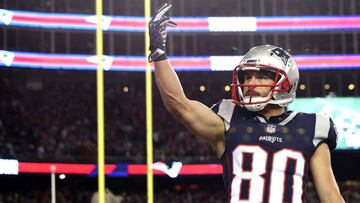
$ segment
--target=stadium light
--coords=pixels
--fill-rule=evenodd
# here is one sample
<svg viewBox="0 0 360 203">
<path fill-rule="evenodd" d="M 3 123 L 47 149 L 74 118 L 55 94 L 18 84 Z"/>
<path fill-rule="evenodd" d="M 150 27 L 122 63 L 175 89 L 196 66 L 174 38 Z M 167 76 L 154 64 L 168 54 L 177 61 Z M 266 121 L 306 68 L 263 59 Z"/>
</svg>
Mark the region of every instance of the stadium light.
<svg viewBox="0 0 360 203">
<path fill-rule="evenodd" d="M 228 85 L 227 84 L 224 88 L 225 91 L 228 92 L 230 91 L 230 86 Z"/>
<path fill-rule="evenodd" d="M 305 90 L 306 88 L 305 84 L 300 84 L 300 88 L 299 86 L 300 90 Z"/>
<path fill-rule="evenodd" d="M 325 90 L 329 90 L 331 88 L 330 84 L 325 84 L 324 87 Z"/>
<path fill-rule="evenodd" d="M 129 88 L 126 86 L 123 87 L 123 92 L 126 93 L 130 92 L 129 91 Z"/>
<path fill-rule="evenodd" d="M 349 91 L 353 91 L 355 88 L 355 84 L 352 83 L 348 85 L 348 89 Z"/>
</svg>

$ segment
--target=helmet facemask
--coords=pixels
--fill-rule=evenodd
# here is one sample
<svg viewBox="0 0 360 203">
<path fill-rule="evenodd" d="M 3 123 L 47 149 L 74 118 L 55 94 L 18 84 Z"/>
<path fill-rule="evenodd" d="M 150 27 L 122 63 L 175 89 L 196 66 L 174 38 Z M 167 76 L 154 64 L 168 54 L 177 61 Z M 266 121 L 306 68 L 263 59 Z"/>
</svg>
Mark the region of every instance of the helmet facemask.
<svg viewBox="0 0 360 203">
<path fill-rule="evenodd" d="M 271 103 L 275 104 L 277 103 L 273 98 L 280 92 L 288 91 L 291 89 L 291 85 L 287 77 L 286 73 L 282 70 L 274 67 L 257 64 L 243 64 L 236 67 L 233 72 L 232 93 L 232 99 L 235 103 L 243 106 L 251 111 L 261 111 L 267 104 Z M 245 84 L 245 76 L 248 71 L 258 71 L 261 76 L 265 78 L 272 79 L 274 83 L 268 84 Z M 267 96 L 262 96 L 256 93 L 255 89 L 261 87 L 269 87 L 270 90 Z M 247 91 L 243 92 L 246 87 Z"/>
</svg>

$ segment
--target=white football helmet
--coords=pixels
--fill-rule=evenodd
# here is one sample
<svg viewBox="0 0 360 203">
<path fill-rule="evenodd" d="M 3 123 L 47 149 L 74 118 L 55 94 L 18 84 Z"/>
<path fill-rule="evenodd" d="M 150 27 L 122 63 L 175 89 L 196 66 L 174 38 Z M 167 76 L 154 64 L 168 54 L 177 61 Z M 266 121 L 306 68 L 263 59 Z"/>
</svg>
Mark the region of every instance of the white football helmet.
<svg viewBox="0 0 360 203">
<path fill-rule="evenodd" d="M 232 87 L 232 99 L 234 103 L 241 105 L 251 111 L 260 111 L 268 104 L 273 104 L 285 107 L 289 105 L 296 97 L 296 91 L 299 79 L 299 72 L 296 64 L 292 57 L 285 51 L 282 48 L 270 45 L 262 45 L 253 48 L 243 57 L 239 65 L 233 70 Z M 259 84 L 244 84 L 244 80 L 243 76 L 245 72 L 250 70 L 253 71 L 261 71 L 261 74 L 271 74 L 274 80 L 274 83 L 269 85 Z M 261 97 L 253 94 L 256 87 L 271 87 L 271 90 L 266 97 Z M 245 87 L 249 88 L 250 95 L 244 95 L 243 88 Z"/>
</svg>

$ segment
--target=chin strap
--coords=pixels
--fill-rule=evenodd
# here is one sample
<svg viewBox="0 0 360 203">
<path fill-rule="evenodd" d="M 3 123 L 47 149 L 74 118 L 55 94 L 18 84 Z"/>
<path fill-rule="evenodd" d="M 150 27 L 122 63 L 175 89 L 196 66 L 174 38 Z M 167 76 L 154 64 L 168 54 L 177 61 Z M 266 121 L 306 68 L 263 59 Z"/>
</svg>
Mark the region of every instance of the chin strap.
<svg viewBox="0 0 360 203">
<path fill-rule="evenodd" d="M 257 112 L 263 110 L 267 104 L 271 104 L 278 105 L 284 107 L 286 106 L 294 100 L 294 98 L 285 98 L 287 99 L 277 100 L 270 100 L 269 102 L 256 104 L 244 104 L 243 106 L 250 111 Z M 252 97 L 252 102 L 256 102 L 263 101 L 267 99 L 267 97 L 254 97 L 253 99 Z M 247 97 L 248 98 L 244 98 L 245 103 L 246 102 L 249 102 L 250 99 Z"/>
<path fill-rule="evenodd" d="M 257 111 L 261 111 L 268 103 L 267 101 L 266 103 L 252 104 L 244 104 L 244 107 L 250 111 L 257 112 Z M 263 101 L 267 99 L 267 97 L 253 97 L 251 100 L 253 102 L 258 102 Z M 250 98 L 249 97 L 245 97 L 243 101 L 247 103 L 251 102 L 250 101 Z"/>
<path fill-rule="evenodd" d="M 248 110 L 253 112 L 257 112 L 263 110 L 264 108 L 267 104 L 268 103 L 265 103 L 261 104 L 248 104 L 243 106 Z"/>
<path fill-rule="evenodd" d="M 273 104 L 283 106 L 288 106 L 286 105 L 290 103 L 295 99 L 293 98 L 285 98 L 287 99 L 277 100 L 271 100 L 267 103 L 269 104 Z"/>
</svg>

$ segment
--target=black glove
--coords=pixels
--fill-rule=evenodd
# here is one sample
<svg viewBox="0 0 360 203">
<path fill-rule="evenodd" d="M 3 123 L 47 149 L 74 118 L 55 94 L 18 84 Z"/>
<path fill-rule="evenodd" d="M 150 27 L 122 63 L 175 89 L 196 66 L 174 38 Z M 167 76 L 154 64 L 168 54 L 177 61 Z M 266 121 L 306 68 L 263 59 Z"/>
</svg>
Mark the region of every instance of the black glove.
<svg viewBox="0 0 360 203">
<path fill-rule="evenodd" d="M 149 23 L 149 27 L 150 45 L 149 49 L 151 53 L 148 58 L 149 62 L 155 61 L 155 62 L 167 59 L 166 50 L 166 41 L 167 33 L 166 28 L 167 26 L 174 27 L 178 24 L 174 23 L 176 22 L 170 21 L 170 17 L 166 16 L 165 13 L 173 6 L 169 3 L 164 3 L 156 12 L 152 17 Z"/>
</svg>

